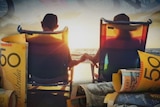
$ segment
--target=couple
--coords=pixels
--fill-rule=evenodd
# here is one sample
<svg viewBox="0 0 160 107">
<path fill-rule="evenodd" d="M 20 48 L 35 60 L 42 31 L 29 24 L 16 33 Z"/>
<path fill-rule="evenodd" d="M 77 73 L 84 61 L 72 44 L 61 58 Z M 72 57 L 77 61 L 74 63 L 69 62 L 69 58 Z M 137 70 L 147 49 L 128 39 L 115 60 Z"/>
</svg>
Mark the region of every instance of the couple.
<svg viewBox="0 0 160 107">
<path fill-rule="evenodd" d="M 66 68 L 70 69 L 74 66 L 79 64 L 87 59 L 91 60 L 95 65 L 99 62 L 100 51 L 98 51 L 96 55 L 93 57 L 89 55 L 86 52 L 84 55 L 83 54 L 79 60 L 72 60 L 68 46 L 60 40 L 57 39 L 47 34 L 43 34 L 32 38 L 26 38 L 26 39 L 29 44 L 28 63 L 28 73 L 37 78 L 50 79 L 55 78 L 54 81 L 61 79 L 65 81 L 67 81 L 66 73 L 62 73 L 65 72 L 56 66 L 59 66 L 57 65 L 62 63 L 61 61 L 62 59 L 67 57 L 67 58 L 63 66 L 68 67 Z M 104 50 L 108 43 L 111 46 L 116 47 L 116 42 L 121 41 L 125 41 L 129 42 L 133 41 L 134 43 L 134 45 L 139 45 L 139 41 L 135 40 L 132 40 L 131 34 L 130 34 L 128 30 L 134 30 L 128 28 L 126 29 L 118 27 L 115 27 L 115 31 L 118 32 L 118 36 L 116 38 L 106 42 L 106 43 L 104 47 Z M 46 14 L 43 19 L 41 23 L 41 24 L 43 31 L 53 31 L 57 29 L 58 27 L 58 19 L 56 15 L 54 14 Z M 106 74 L 104 74 L 104 81 L 112 81 L 112 73 L 117 71 L 119 69 L 119 65 L 112 70 L 106 72 Z M 114 17 L 114 21 L 129 21 L 129 17 L 125 14 L 119 14 Z M 58 52 L 59 56 L 53 56 L 52 53 L 56 53 L 54 52 Z M 56 62 L 53 62 L 52 58 L 57 58 Z M 39 46 L 38 47 L 34 44 L 37 44 L 37 42 Z M 50 45 L 48 48 L 47 45 Z M 54 72 L 57 71 L 59 72 Z M 61 75 L 64 74 L 63 76 Z"/>
</svg>

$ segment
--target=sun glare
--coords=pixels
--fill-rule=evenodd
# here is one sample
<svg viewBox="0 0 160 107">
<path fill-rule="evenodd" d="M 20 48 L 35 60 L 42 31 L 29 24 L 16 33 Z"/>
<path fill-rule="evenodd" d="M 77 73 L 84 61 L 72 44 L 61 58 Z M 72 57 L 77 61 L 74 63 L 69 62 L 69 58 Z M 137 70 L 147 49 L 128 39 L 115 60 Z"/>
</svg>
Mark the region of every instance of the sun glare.
<svg viewBox="0 0 160 107">
<path fill-rule="evenodd" d="M 71 49 L 74 48 L 94 48 L 98 47 L 99 40 L 97 39 L 98 35 L 98 33 L 93 33 L 91 29 L 81 29 L 79 26 L 77 29 L 72 27 L 72 28 L 70 27 L 69 33 L 68 37 L 69 35 L 69 46 Z M 94 32 L 99 32 L 98 29 Z"/>
<path fill-rule="evenodd" d="M 92 21 L 92 24 L 90 24 L 86 21 L 81 19 L 82 18 L 77 18 L 77 19 L 64 21 L 59 24 L 62 26 L 67 26 L 68 28 L 68 44 L 70 49 L 81 48 L 98 48 L 99 44 L 99 23 L 96 22 L 98 21 Z M 98 18 L 97 20 L 99 21 Z M 75 23 L 76 22 L 78 23 Z M 84 23 L 81 23 L 82 22 Z M 93 23 L 94 22 L 96 23 Z"/>
</svg>

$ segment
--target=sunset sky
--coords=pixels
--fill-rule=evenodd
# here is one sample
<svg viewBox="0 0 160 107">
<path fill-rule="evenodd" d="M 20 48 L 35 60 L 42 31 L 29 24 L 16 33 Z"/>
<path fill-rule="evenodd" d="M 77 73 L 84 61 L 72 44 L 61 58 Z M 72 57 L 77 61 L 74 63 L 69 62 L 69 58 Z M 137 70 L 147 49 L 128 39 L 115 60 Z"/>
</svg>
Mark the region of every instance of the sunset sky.
<svg viewBox="0 0 160 107">
<path fill-rule="evenodd" d="M 151 25 L 148 33 L 147 48 L 160 48 L 160 41 L 159 43 L 160 38 L 159 33 L 160 35 L 160 18 L 159 20 L 160 14 L 160 5 L 159 0 L 140 0 L 141 2 L 141 6 L 139 6 L 133 3 L 131 4 L 127 2 L 124 0 L 14 0 L 15 11 L 14 16 L 0 23 L 0 27 L 3 28 L 10 26 L 14 26 L 12 27 L 11 27 L 10 31 L 16 32 L 16 27 L 21 24 L 24 29 L 37 30 L 41 30 L 41 26 L 40 23 L 46 13 L 52 13 L 57 14 L 57 15 L 59 19 L 59 29 L 61 29 L 65 26 L 68 26 L 69 30 L 69 47 L 72 48 L 98 48 L 99 46 L 99 26 L 100 18 L 103 17 L 109 20 L 113 20 L 112 19 L 115 15 L 120 13 L 124 13 L 128 14 L 133 21 L 147 21 L 148 19 L 152 19 L 153 23 Z M 3 31 L 2 30 L 1 35 L 5 35 L 5 33 L 10 33 L 8 32 Z"/>
</svg>

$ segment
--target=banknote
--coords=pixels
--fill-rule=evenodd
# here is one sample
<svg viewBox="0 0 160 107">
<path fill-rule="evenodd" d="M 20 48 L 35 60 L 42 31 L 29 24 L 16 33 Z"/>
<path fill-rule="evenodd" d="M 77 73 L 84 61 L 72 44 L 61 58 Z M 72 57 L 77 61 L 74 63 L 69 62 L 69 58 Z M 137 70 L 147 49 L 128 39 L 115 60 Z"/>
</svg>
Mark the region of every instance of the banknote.
<svg viewBox="0 0 160 107">
<path fill-rule="evenodd" d="M 107 94 L 110 93 L 114 92 L 113 86 L 112 82 L 103 82 L 99 83 L 93 83 L 83 84 L 79 85 L 77 93 L 81 93 L 76 95 L 85 95 L 86 99 L 86 107 L 103 107 L 104 105 L 104 99 Z"/>
<path fill-rule="evenodd" d="M 27 79 L 26 81 L 27 69 L 27 56 L 28 46 L 25 39 L 25 35 L 17 35 L 19 34 L 15 35 L 7 36 L 1 39 L 0 44 L 0 64 L 2 68 L 3 80 L 3 88 L 9 90 L 15 90 L 17 97 L 17 107 L 26 107 L 26 96 L 27 98 L 26 89 L 26 85 Z"/>
<path fill-rule="evenodd" d="M 123 93 L 113 92 L 115 93 L 111 93 L 106 96 L 104 102 L 107 103 L 108 103 L 108 107 L 115 107 L 115 105 L 124 105 L 125 107 L 129 107 L 127 106 L 131 107 L 128 105 L 134 105 L 134 107 L 136 106 L 137 107 L 159 107 L 160 105 L 160 93 L 149 93 L 145 92 L 144 94 L 144 92 L 140 93 L 133 93 L 135 92 L 129 93 Z"/>
<path fill-rule="evenodd" d="M 138 86 L 136 90 L 137 91 L 159 91 L 160 87 L 160 56 L 152 54 L 146 53 L 147 52 L 138 51 L 138 53 L 140 57 L 141 65 L 140 70 L 140 74 Z"/>
<path fill-rule="evenodd" d="M 0 88 L 0 107 L 16 107 L 17 104 L 15 103 L 17 103 L 16 96 L 15 92 L 12 90 L 7 90 Z"/>
<path fill-rule="evenodd" d="M 136 90 L 139 80 L 140 73 L 140 69 L 136 68 L 134 69 L 120 69 L 118 72 L 118 73 L 113 74 L 113 83 L 114 87 L 117 92 L 131 92 Z"/>
<path fill-rule="evenodd" d="M 114 87 L 117 92 L 133 92 L 148 91 L 152 92 L 159 91 L 160 89 L 160 56 L 154 55 L 146 52 L 138 51 L 140 59 L 140 68 L 122 69 L 119 70 L 118 73 L 115 73 L 111 76 L 113 76 L 113 83 Z"/>
<path fill-rule="evenodd" d="M 2 88 L 3 81 L 2 74 L 2 70 L 0 66 L 0 88 Z"/>
</svg>

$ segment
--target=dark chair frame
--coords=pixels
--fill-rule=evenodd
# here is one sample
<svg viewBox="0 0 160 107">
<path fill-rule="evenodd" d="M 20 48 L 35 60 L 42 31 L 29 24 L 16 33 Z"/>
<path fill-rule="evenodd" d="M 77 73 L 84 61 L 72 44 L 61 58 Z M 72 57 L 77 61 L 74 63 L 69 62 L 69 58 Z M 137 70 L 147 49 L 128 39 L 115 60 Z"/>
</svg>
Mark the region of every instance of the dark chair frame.
<svg viewBox="0 0 160 107">
<path fill-rule="evenodd" d="M 152 22 L 152 20 L 150 19 L 146 22 L 131 21 L 127 22 L 129 21 L 116 21 L 106 20 L 105 18 L 101 18 L 100 21 L 100 56 L 98 57 L 101 57 L 101 53 L 103 44 L 104 40 L 103 42 L 104 34 L 104 30 L 106 34 L 106 24 L 124 24 L 139 25 L 143 25 L 142 35 L 140 39 L 141 43 L 141 50 L 144 51 L 145 51 L 147 39 L 148 34 L 149 26 Z M 101 76 L 101 72 L 100 72 L 103 68 L 102 69 L 101 65 L 102 67 L 101 62 L 99 62 L 98 74 L 98 78 L 95 78 L 95 70 L 93 65 L 91 65 L 92 77 L 93 82 L 100 81 L 101 81 L 100 74 Z"/>
<path fill-rule="evenodd" d="M 30 81 L 31 80 L 28 84 L 27 87 L 27 94 L 30 94 L 38 92 L 39 93 L 43 93 L 43 92 L 47 93 L 51 93 L 55 95 L 60 95 L 66 97 L 66 99 L 70 99 L 71 97 L 72 91 L 73 75 L 73 68 L 70 70 L 68 70 L 68 82 L 58 82 L 49 84 L 45 84 L 37 83 L 34 81 L 33 82 L 31 77 Z M 68 44 L 68 27 L 63 27 L 65 28 L 59 31 L 52 32 L 44 31 L 34 31 L 21 29 L 23 28 L 20 26 L 18 26 L 17 30 L 19 33 L 23 33 L 27 36 L 31 36 L 35 34 L 52 34 L 57 36 L 61 35 L 63 37 L 60 37 L 62 40 L 63 41 L 67 44 Z M 67 100 L 66 103 L 67 105 Z"/>
</svg>

